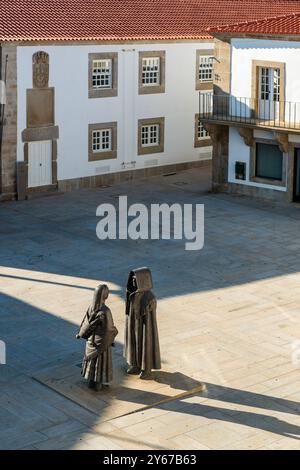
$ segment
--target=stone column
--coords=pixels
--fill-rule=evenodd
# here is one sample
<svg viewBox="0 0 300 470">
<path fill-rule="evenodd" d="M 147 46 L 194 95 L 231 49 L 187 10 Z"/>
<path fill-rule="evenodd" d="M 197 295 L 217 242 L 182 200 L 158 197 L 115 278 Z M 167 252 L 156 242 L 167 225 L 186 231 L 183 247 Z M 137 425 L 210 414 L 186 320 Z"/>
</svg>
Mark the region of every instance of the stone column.
<svg viewBox="0 0 300 470">
<path fill-rule="evenodd" d="M 208 123 L 204 123 L 204 127 L 206 128 L 209 133 L 212 140 L 213 146 L 212 173 L 212 190 L 216 192 L 227 191 L 228 187 L 228 155 L 229 133 L 229 126 Z"/>
<path fill-rule="evenodd" d="M 4 79 L 6 56 L 8 56 L 7 69 L 7 83 L 6 87 L 7 101 L 5 108 L 2 147 L 2 152 L 0 178 L 0 200 L 11 200 L 16 198 L 16 171 L 17 149 L 17 48 L 16 44 L 4 44 L 2 47 L 3 63 L 2 75 Z"/>
<path fill-rule="evenodd" d="M 21 135 L 24 146 L 24 163 L 25 169 L 20 168 L 20 177 L 18 180 L 18 199 L 23 199 L 30 196 L 31 193 L 57 190 L 57 141 L 59 137 L 59 128 L 55 124 L 55 87 L 49 87 L 49 54 L 43 51 L 37 51 L 32 58 L 33 88 L 26 90 L 26 113 L 27 127 L 23 130 Z M 29 156 L 29 144 L 39 141 L 52 141 L 52 181 L 49 185 L 30 188 L 28 186 Z"/>
</svg>

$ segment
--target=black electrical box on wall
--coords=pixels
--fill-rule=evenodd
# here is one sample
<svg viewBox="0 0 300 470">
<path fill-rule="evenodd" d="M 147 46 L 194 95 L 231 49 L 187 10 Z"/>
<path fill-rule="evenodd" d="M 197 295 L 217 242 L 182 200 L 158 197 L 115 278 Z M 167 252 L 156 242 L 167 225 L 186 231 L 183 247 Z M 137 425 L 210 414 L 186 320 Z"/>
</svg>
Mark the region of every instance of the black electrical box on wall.
<svg viewBox="0 0 300 470">
<path fill-rule="evenodd" d="M 246 178 L 246 163 L 244 162 L 240 162 L 236 161 L 235 166 L 235 178 L 241 180 L 245 180 Z"/>
</svg>

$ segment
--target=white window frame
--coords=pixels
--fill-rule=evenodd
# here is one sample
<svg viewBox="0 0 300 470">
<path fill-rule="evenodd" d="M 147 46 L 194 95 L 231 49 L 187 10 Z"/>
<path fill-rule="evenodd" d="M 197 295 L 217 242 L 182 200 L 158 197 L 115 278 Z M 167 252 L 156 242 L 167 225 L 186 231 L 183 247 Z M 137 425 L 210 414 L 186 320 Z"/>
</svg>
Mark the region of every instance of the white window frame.
<svg viewBox="0 0 300 470">
<path fill-rule="evenodd" d="M 268 101 L 276 101 L 276 102 L 280 101 L 280 89 L 281 85 L 280 68 L 274 67 L 261 67 L 260 76 L 260 99 Z"/>
<path fill-rule="evenodd" d="M 94 129 L 92 132 L 92 150 L 94 154 L 108 152 L 112 151 L 112 131 L 111 127 L 106 129 Z M 106 146 L 108 143 L 108 147 Z M 96 140 L 97 142 L 94 141 Z"/>
<path fill-rule="evenodd" d="M 209 139 L 210 137 L 209 133 L 207 131 L 204 127 L 202 122 L 199 118 L 198 120 L 197 131 L 197 138 L 199 141 L 202 140 Z"/>
<path fill-rule="evenodd" d="M 94 59 L 92 69 L 92 79 L 93 89 L 97 90 L 100 89 L 112 89 L 112 73 L 113 63 L 112 59 L 108 58 L 106 59 Z M 103 84 L 100 82 L 104 82 Z"/>
<path fill-rule="evenodd" d="M 146 124 L 141 126 L 141 145 L 143 148 L 148 147 L 154 147 L 159 145 L 160 143 L 160 124 Z M 146 132 L 144 131 L 147 130 Z"/>
<path fill-rule="evenodd" d="M 156 57 L 155 56 L 151 57 L 143 57 L 142 60 L 142 86 L 146 87 L 150 86 L 159 86 L 160 84 L 161 66 L 161 61 L 160 57 Z"/>
<path fill-rule="evenodd" d="M 211 82 L 213 81 L 214 57 L 209 55 L 199 55 L 198 78 L 199 82 L 203 83 L 207 82 Z"/>
</svg>

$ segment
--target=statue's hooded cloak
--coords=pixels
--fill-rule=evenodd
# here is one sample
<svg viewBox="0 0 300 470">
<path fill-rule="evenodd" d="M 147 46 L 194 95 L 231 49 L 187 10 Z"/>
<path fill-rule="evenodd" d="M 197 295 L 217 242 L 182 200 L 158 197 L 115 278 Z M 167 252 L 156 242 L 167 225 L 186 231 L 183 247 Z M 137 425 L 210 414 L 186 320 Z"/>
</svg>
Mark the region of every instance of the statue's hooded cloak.
<svg viewBox="0 0 300 470">
<path fill-rule="evenodd" d="M 153 369 L 161 369 L 160 351 L 156 315 L 157 302 L 155 297 L 151 290 L 153 286 L 151 271 L 147 268 L 141 268 L 131 271 L 129 274 L 126 297 L 126 319 L 125 336 L 124 355 L 129 365 L 140 369 L 149 372 Z"/>
</svg>

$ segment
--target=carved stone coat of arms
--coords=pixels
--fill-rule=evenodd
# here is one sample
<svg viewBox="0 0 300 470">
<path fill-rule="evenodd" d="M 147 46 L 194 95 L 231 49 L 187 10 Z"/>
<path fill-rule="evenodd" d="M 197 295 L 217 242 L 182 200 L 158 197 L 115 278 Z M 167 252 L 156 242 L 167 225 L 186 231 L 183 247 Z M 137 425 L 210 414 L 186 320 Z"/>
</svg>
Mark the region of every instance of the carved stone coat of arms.
<svg viewBox="0 0 300 470">
<path fill-rule="evenodd" d="M 49 79 L 49 55 L 45 52 L 38 52 L 33 55 L 33 87 L 36 88 L 46 88 L 48 87 Z"/>
</svg>

